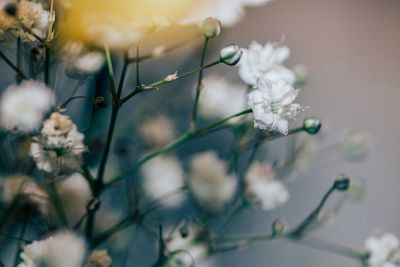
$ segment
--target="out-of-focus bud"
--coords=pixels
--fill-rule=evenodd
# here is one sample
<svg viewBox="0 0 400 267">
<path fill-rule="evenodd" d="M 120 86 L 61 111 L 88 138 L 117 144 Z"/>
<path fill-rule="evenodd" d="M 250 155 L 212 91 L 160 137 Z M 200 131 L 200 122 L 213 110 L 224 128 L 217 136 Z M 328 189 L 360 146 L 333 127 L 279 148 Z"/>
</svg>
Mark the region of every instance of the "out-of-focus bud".
<svg viewBox="0 0 400 267">
<path fill-rule="evenodd" d="M 13 2 L 6 4 L 3 9 L 6 15 L 7 14 L 8 16 L 15 17 L 16 17 L 18 13 L 18 7 L 17 3 L 11 3 Z"/>
<path fill-rule="evenodd" d="M 205 19 L 202 24 L 201 26 L 201 30 L 203 34 L 206 38 L 213 38 L 218 36 L 221 32 L 221 26 L 220 22 L 216 19 L 212 17 L 208 17 L 210 18 Z"/>
<path fill-rule="evenodd" d="M 368 132 L 364 130 L 360 129 L 352 129 L 347 131 L 346 131 L 342 138 L 341 145 L 341 149 L 346 159 L 352 161 L 359 161 L 364 159 L 367 157 L 371 147 L 372 139 Z"/>
<path fill-rule="evenodd" d="M 95 106 L 101 108 L 105 108 L 107 105 L 105 100 L 104 97 L 98 96 L 97 96 L 94 101 Z"/>
<path fill-rule="evenodd" d="M 304 119 L 303 125 L 304 131 L 305 131 L 310 134 L 313 135 L 317 134 L 320 130 L 322 125 L 319 119 L 318 119 L 314 117 L 308 117 Z"/>
<path fill-rule="evenodd" d="M 306 84 L 308 76 L 307 69 L 305 65 L 299 64 L 294 67 L 293 70 L 295 77 L 295 86 L 301 86 L 305 84 Z"/>
<path fill-rule="evenodd" d="M 100 208 L 100 204 L 101 204 L 99 199 L 94 197 L 92 198 L 88 201 L 88 202 L 86 206 L 86 209 L 89 211 L 95 211 L 99 209 Z"/>
<path fill-rule="evenodd" d="M 220 60 L 224 63 L 228 65 L 233 66 L 239 63 L 240 60 L 243 53 L 243 52 L 239 46 L 234 44 L 230 44 L 232 45 L 227 46 L 220 51 Z"/>
<path fill-rule="evenodd" d="M 336 179 L 334 183 L 335 189 L 339 191 L 345 191 L 349 189 L 350 185 L 350 181 L 349 177 L 343 174 L 340 174 Z"/>
<path fill-rule="evenodd" d="M 272 232 L 274 236 L 283 234 L 285 231 L 287 227 L 287 226 L 286 222 L 282 219 L 278 219 L 274 221 L 272 225 Z"/>
</svg>

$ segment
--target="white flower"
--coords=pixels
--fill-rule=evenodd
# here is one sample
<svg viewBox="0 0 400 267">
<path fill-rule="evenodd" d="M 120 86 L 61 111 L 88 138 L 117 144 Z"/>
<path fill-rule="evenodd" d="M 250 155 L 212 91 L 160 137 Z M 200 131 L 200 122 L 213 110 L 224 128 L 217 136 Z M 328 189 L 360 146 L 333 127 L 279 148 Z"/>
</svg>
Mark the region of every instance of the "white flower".
<svg viewBox="0 0 400 267">
<path fill-rule="evenodd" d="M 180 21 L 183 23 L 188 23 L 199 24 L 203 22 L 206 18 L 211 17 L 215 18 L 221 22 L 224 27 L 230 27 L 234 26 L 244 17 L 245 13 L 244 6 L 252 6 L 261 5 L 266 3 L 271 0 L 196 0 L 192 2 L 191 11 Z"/>
<path fill-rule="evenodd" d="M 43 266 L 54 267 L 79 267 L 82 265 L 86 251 L 86 246 L 83 239 L 70 232 L 61 232 L 44 240 L 39 241 L 35 241 L 28 245 L 26 245 L 20 255 L 22 260 L 18 267 L 39 267 Z"/>
<path fill-rule="evenodd" d="M 396 267 L 400 266 L 400 244 L 398 238 L 394 234 L 390 233 L 381 232 L 373 235 L 369 237 L 365 242 L 365 248 L 369 255 L 368 262 L 369 266 L 374 267 Z"/>
<path fill-rule="evenodd" d="M 215 76 L 210 76 L 204 79 L 204 87 L 202 90 L 199 101 L 199 109 L 200 113 L 206 117 L 215 118 L 224 118 L 232 115 L 242 111 L 246 108 L 246 90 L 240 85 L 229 83 L 226 79 Z"/>
<path fill-rule="evenodd" d="M 17 197 L 21 197 L 26 201 L 30 203 L 43 215 L 48 215 L 50 204 L 48 195 L 46 191 L 30 177 L 22 175 L 15 175 L 17 176 L 12 176 L 2 179 L 2 186 L 3 192 L 1 196 L 4 201 L 9 204 Z"/>
<path fill-rule="evenodd" d="M 90 187 L 86 179 L 79 173 L 74 173 L 57 184 L 57 189 L 58 195 L 61 201 L 64 213 L 69 224 L 72 225 L 76 224 L 86 212 L 86 206 L 91 197 L 91 192 Z M 56 221 L 57 215 L 54 210 L 53 216 Z"/>
<path fill-rule="evenodd" d="M 168 197 L 159 202 L 162 204 L 169 207 L 176 207 L 180 205 L 184 199 L 182 192 L 176 192 L 184 186 L 184 173 L 181 164 L 177 158 L 170 156 L 160 156 L 145 164 L 142 169 L 142 185 L 145 193 L 150 199 L 155 200 L 168 196 Z M 173 195 L 168 195 L 173 193 Z"/>
<path fill-rule="evenodd" d="M 215 152 L 210 151 L 198 154 L 193 157 L 190 162 L 190 167 L 191 171 L 189 179 L 189 186 L 192 193 L 199 206 L 210 212 L 221 212 L 227 203 L 228 204 L 233 198 L 237 188 L 237 182 L 236 177 L 229 175 L 226 162 L 219 159 Z"/>
<path fill-rule="evenodd" d="M 299 90 L 294 88 L 290 85 L 281 80 L 274 82 L 270 82 L 264 79 L 259 80 L 257 88 L 248 95 L 248 104 L 253 111 L 254 119 L 254 127 L 265 130 L 274 131 L 276 130 L 285 135 L 288 134 L 289 122 L 288 120 L 293 120 L 298 116 L 299 112 L 305 110 L 300 105 L 292 102 L 298 97 Z"/>
<path fill-rule="evenodd" d="M 273 82 L 279 80 L 283 80 L 289 84 L 293 84 L 295 80 L 295 76 L 292 71 L 283 65 L 284 61 L 289 57 L 290 51 L 288 47 L 284 46 L 279 46 L 273 43 L 268 43 L 264 46 L 256 42 L 253 42 L 248 49 L 243 49 L 243 54 L 239 64 L 239 75 L 246 84 L 251 85 L 255 85 L 259 79 L 267 79 Z"/>
<path fill-rule="evenodd" d="M 32 142 L 31 147 L 31 154 L 38 168 L 47 172 L 54 172 L 56 173 L 62 171 L 68 172 L 76 170 L 80 167 L 82 156 L 82 154 L 86 149 L 83 141 L 85 136 L 79 132 L 75 124 L 68 117 L 57 112 L 54 112 L 44 123 L 41 131 L 41 135 Z"/>
<path fill-rule="evenodd" d="M 7 88 L 0 98 L 0 122 L 3 127 L 10 130 L 17 130 L 27 132 L 37 130 L 41 124 L 45 114 L 48 112 L 55 102 L 55 97 L 52 91 L 48 88 L 43 83 L 35 81 L 26 81 L 18 85 L 13 85 Z"/>
<path fill-rule="evenodd" d="M 157 116 L 155 117 L 147 118 L 141 125 L 139 130 L 141 135 L 148 144 L 152 146 L 159 147 L 163 146 L 169 143 L 174 139 L 176 135 L 173 123 L 172 124 L 171 120 L 164 116 Z"/>
<path fill-rule="evenodd" d="M 271 167 L 264 163 L 257 162 L 252 164 L 246 174 L 245 181 L 245 189 L 246 195 L 250 201 L 256 204 L 260 204 L 263 210 L 273 210 L 287 202 L 289 199 L 289 194 L 287 188 L 280 181 L 275 178 L 275 174 Z"/>
<path fill-rule="evenodd" d="M 89 258 L 89 262 L 87 266 L 88 267 L 110 267 L 112 263 L 112 259 L 111 258 L 108 254 L 107 250 L 103 250 L 94 250 L 91 254 Z"/>
</svg>

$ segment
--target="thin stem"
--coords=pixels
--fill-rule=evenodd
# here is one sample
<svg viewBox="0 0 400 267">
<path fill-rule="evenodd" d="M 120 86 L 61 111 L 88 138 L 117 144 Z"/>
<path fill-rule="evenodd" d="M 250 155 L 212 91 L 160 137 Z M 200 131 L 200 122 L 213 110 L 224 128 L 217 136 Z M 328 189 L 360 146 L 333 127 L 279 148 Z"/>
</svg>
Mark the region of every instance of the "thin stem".
<svg viewBox="0 0 400 267">
<path fill-rule="evenodd" d="M 47 46 L 45 46 L 45 60 L 44 77 L 44 81 L 47 86 L 49 86 L 50 72 L 50 48 Z"/>
<path fill-rule="evenodd" d="M 6 62 L 8 66 L 12 68 L 20 78 L 25 79 L 27 79 L 27 76 L 20 70 L 18 66 L 17 66 L 13 63 L 12 62 L 1 50 L 0 52 L 0 58 L 1 58 Z"/>
<path fill-rule="evenodd" d="M 22 63 L 21 50 L 21 39 L 19 38 L 17 38 L 17 64 L 16 66 L 19 71 L 21 68 Z M 19 83 L 21 82 L 22 77 L 20 75 L 16 75 L 16 82 Z"/>
<path fill-rule="evenodd" d="M 70 98 L 60 107 L 64 108 L 72 101 L 78 99 L 83 99 L 92 101 L 94 104 L 95 99 L 91 97 L 85 96 L 75 96 Z"/>
<path fill-rule="evenodd" d="M 200 70 L 198 74 L 198 79 L 196 88 L 196 92 L 195 99 L 193 107 L 192 112 L 190 127 L 193 129 L 197 128 L 196 127 L 196 121 L 197 117 L 198 105 L 199 100 L 202 87 L 203 74 L 204 70 L 203 68 L 204 66 L 205 57 L 208 44 L 209 40 L 209 38 L 205 37 L 200 62 L 200 67 L 199 65 Z"/>
<path fill-rule="evenodd" d="M 71 98 L 74 97 L 75 94 L 80 87 L 83 83 L 83 81 L 81 80 L 79 81 L 78 81 L 71 93 L 70 96 L 61 106 L 63 108 L 69 103 Z"/>
<path fill-rule="evenodd" d="M 68 228 L 68 222 L 64 209 L 63 204 L 59 196 L 57 189 L 52 181 L 49 185 L 48 187 L 51 198 L 53 200 L 52 202 L 53 204 L 59 219 L 60 220 L 62 225 L 66 228 Z"/>
<path fill-rule="evenodd" d="M 28 223 L 28 217 L 30 216 L 27 216 L 22 223 L 21 229 L 20 231 L 19 238 L 17 238 L 21 241 L 17 243 L 17 248 L 14 260 L 14 267 L 17 267 L 20 261 L 20 254 L 22 250 L 21 240 L 23 240 L 27 229 Z"/>
<path fill-rule="evenodd" d="M 137 162 L 132 168 L 121 174 L 117 176 L 108 183 L 107 186 L 110 186 L 115 184 L 126 178 L 129 175 L 134 173 L 140 169 L 144 164 L 152 159 L 168 152 L 193 139 L 218 130 L 222 126 L 228 121 L 232 119 L 252 112 L 250 108 L 241 112 L 228 117 L 210 125 L 200 129 L 193 131 L 185 133 L 169 144 L 154 152 L 146 156 Z"/>
<path fill-rule="evenodd" d="M 141 87 L 140 70 L 140 59 L 139 61 L 140 55 L 140 46 L 139 41 L 136 46 L 136 60 L 137 58 L 136 63 L 136 88 L 140 88 Z"/>
</svg>

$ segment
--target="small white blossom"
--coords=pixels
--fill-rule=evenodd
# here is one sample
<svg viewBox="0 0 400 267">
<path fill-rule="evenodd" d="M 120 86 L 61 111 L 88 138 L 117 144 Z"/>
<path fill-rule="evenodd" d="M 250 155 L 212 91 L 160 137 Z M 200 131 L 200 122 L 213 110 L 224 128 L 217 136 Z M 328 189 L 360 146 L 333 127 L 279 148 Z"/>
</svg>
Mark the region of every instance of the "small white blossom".
<svg viewBox="0 0 400 267">
<path fill-rule="evenodd" d="M 267 210 L 273 210 L 287 202 L 289 199 L 289 194 L 287 188 L 280 181 L 275 178 L 275 174 L 271 166 L 264 163 L 257 162 L 252 164 L 246 174 L 245 181 L 245 189 L 246 195 L 251 202 L 257 204 L 261 205 L 262 209 Z"/>
<path fill-rule="evenodd" d="M 87 267 L 110 267 L 112 263 L 112 259 L 111 258 L 108 254 L 107 250 L 94 250 L 91 254 L 89 258 L 89 261 Z"/>
<path fill-rule="evenodd" d="M 370 267 L 396 267 L 400 266 L 400 244 L 398 239 L 395 235 L 391 233 L 379 232 L 369 237 L 365 242 L 365 249 L 369 254 L 368 263 Z"/>
<path fill-rule="evenodd" d="M 209 76 L 204 79 L 204 87 L 200 96 L 199 103 L 199 107 L 200 113 L 206 117 L 215 118 L 224 118 L 243 111 L 246 107 L 246 90 L 241 85 L 230 83 L 226 79 L 215 76 Z"/>
<path fill-rule="evenodd" d="M 180 205 L 184 199 L 182 192 L 176 192 L 184 186 L 184 174 L 182 166 L 177 158 L 170 156 L 160 156 L 145 164 L 142 169 L 142 185 L 145 193 L 150 199 L 155 200 L 169 196 L 161 201 L 162 204 L 169 207 L 176 207 Z M 168 195 L 173 193 L 173 195 Z"/>
<path fill-rule="evenodd" d="M 56 267 L 79 267 L 82 265 L 86 251 L 86 245 L 83 239 L 70 232 L 61 232 L 44 240 L 39 241 L 35 241 L 30 244 L 25 246 L 20 256 L 22 261 L 17 267 L 39 267 L 43 266 Z"/>
<path fill-rule="evenodd" d="M 141 125 L 139 130 L 141 135 L 148 144 L 152 146 L 159 147 L 166 145 L 174 139 L 176 135 L 173 123 L 171 120 L 164 116 L 157 116 L 155 117 L 147 118 Z"/>
<path fill-rule="evenodd" d="M 291 85 L 281 80 L 274 82 L 270 82 L 264 79 L 259 80 L 257 88 L 248 95 L 248 104 L 253 111 L 254 119 L 254 127 L 264 130 L 272 131 L 276 130 L 285 135 L 288 134 L 289 124 L 289 120 L 293 120 L 298 116 L 299 112 L 305 109 L 298 104 L 292 102 L 297 98 L 299 91 L 298 89 L 294 89 Z"/>
<path fill-rule="evenodd" d="M 13 85 L 7 88 L 0 98 L 0 122 L 3 127 L 10 130 L 17 130 L 27 132 L 37 130 L 40 126 L 45 115 L 55 103 L 55 97 L 52 91 L 47 86 L 40 82 L 34 81 L 26 81 L 18 85 Z"/>
<path fill-rule="evenodd" d="M 257 42 L 253 42 L 248 49 L 243 49 L 243 54 L 239 66 L 239 75 L 246 84 L 251 85 L 256 85 L 259 79 L 267 79 L 273 82 L 279 80 L 283 80 L 289 84 L 293 84 L 295 80 L 295 76 L 292 71 L 283 65 L 284 61 L 289 57 L 290 51 L 288 47 L 284 46 L 279 46 L 273 43 L 268 43 L 264 46 Z"/>
<path fill-rule="evenodd" d="M 199 206 L 210 212 L 220 212 L 233 198 L 237 188 L 237 182 L 236 177 L 228 174 L 227 163 L 219 158 L 215 152 L 210 151 L 198 154 L 193 157 L 190 162 L 190 168 L 191 170 L 189 178 L 189 186 L 192 193 Z"/>
<path fill-rule="evenodd" d="M 58 172 L 63 171 L 68 172 L 76 170 L 80 167 L 82 157 L 82 153 L 86 150 L 85 146 L 83 142 L 84 138 L 83 134 L 79 132 L 76 126 L 68 117 L 57 112 L 51 114 L 50 118 L 45 121 L 40 136 L 33 140 L 31 147 L 31 154 L 38 168 L 47 172 Z"/>
</svg>

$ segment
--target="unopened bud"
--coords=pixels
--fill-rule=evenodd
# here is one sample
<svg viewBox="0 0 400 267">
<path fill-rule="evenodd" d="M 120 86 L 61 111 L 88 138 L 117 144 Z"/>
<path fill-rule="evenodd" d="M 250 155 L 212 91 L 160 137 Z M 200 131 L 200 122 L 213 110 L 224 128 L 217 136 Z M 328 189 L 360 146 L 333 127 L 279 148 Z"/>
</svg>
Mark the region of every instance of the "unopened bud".
<svg viewBox="0 0 400 267">
<path fill-rule="evenodd" d="M 243 52 L 239 46 L 234 44 L 232 44 L 224 48 L 220 51 L 220 58 L 222 62 L 228 65 L 233 66 L 239 63 L 240 60 L 243 53 Z"/>
<path fill-rule="evenodd" d="M 3 9 L 5 13 L 9 16 L 14 17 L 16 17 L 18 12 L 18 8 L 17 3 L 9 3 L 5 5 Z"/>
<path fill-rule="evenodd" d="M 350 181 L 349 177 L 343 174 L 340 174 L 336 179 L 334 183 L 335 189 L 339 191 L 347 191 L 350 186 Z"/>
<path fill-rule="evenodd" d="M 103 108 L 107 106 L 106 102 L 104 98 L 105 97 L 97 96 L 94 101 L 95 106 L 101 108 Z"/>
<path fill-rule="evenodd" d="M 201 26 L 201 30 L 203 34 L 206 38 L 213 38 L 218 36 L 221 32 L 221 26 L 220 22 L 217 19 L 210 17 L 206 19 L 205 19 L 202 24 Z"/>
<path fill-rule="evenodd" d="M 320 130 L 322 125 L 321 124 L 320 120 L 314 117 L 308 117 L 304 119 L 303 125 L 304 131 L 305 131 L 310 134 L 313 135 L 317 134 Z"/>
<path fill-rule="evenodd" d="M 286 222 L 282 219 L 278 219 L 274 221 L 272 225 L 272 229 L 273 235 L 279 235 L 284 233 L 287 227 Z"/>
</svg>

